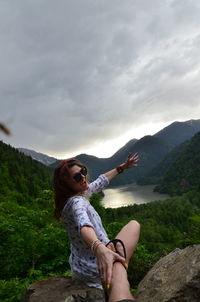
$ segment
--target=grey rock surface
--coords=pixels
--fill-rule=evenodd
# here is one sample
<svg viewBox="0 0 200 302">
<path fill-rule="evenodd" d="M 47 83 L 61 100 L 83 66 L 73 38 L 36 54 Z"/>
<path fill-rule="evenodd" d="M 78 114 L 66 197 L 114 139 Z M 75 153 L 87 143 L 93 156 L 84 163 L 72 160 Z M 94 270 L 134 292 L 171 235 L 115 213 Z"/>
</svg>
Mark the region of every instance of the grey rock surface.
<svg viewBox="0 0 200 302">
<path fill-rule="evenodd" d="M 101 290 L 94 288 L 90 288 L 86 286 L 82 285 L 73 284 L 71 277 L 60 277 L 56 278 L 52 278 L 44 280 L 31 284 L 28 288 L 24 296 L 20 302 L 85 302 L 105 302 L 104 298 L 104 294 Z"/>
<path fill-rule="evenodd" d="M 184 249 L 176 249 L 166 256 L 160 259 L 147 274 L 143 280 L 139 284 L 136 297 L 138 302 L 200 302 L 200 244 L 198 245 L 189 246 Z M 71 277 L 59 277 L 57 278 L 51 278 L 34 283 L 29 286 L 21 302 L 105 302 L 104 294 L 101 290 L 81 285 L 73 284 Z"/>
<path fill-rule="evenodd" d="M 136 297 L 139 302 L 200 302 L 200 245 L 192 245 L 194 246 L 189 246 L 184 249 L 176 249 L 166 256 L 160 259 L 147 274 L 143 280 L 139 284 L 137 293 Z"/>
</svg>

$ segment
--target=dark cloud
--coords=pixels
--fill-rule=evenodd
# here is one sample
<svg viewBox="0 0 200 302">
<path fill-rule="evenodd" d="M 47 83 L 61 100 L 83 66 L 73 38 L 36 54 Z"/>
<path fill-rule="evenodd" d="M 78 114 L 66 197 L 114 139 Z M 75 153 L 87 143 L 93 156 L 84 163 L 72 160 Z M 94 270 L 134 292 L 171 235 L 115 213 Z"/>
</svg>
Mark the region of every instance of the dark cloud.
<svg viewBox="0 0 200 302">
<path fill-rule="evenodd" d="M 114 0 L 108 1 L 80 0 L 56 1 L 47 0 L 33 1 L 0 1 L 0 43 L 1 47 L 0 58 L 1 69 L 0 76 L 0 89 L 1 121 L 8 123 L 13 133 L 11 137 L 6 137 L 5 141 L 17 146 L 25 147 L 56 156 L 84 151 L 99 143 L 122 136 L 132 129 L 134 138 L 134 129 L 149 123 L 170 122 L 174 120 L 186 120 L 192 118 L 199 118 L 200 109 L 199 100 L 200 88 L 199 84 L 200 54 L 200 4 L 194 0 L 188 1 L 178 0 L 128 1 Z M 120 147 L 116 145 L 115 151 Z"/>
</svg>

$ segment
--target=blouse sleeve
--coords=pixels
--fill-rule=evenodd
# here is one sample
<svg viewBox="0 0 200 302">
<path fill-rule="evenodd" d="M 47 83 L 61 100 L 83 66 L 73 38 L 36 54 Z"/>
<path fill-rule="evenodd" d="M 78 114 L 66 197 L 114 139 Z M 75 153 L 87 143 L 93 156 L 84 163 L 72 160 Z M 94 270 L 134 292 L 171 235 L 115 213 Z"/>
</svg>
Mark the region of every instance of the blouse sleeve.
<svg viewBox="0 0 200 302">
<path fill-rule="evenodd" d="M 101 192 L 104 189 L 109 185 L 109 181 L 107 177 L 103 174 L 101 174 L 96 180 L 89 184 L 89 188 L 87 192 L 87 193 L 89 196 L 95 193 Z"/>
<path fill-rule="evenodd" d="M 71 216 L 72 219 L 78 229 L 79 234 L 81 229 L 84 226 L 89 226 L 93 228 L 93 225 L 89 217 L 87 212 L 88 202 L 86 199 L 81 196 L 76 196 L 78 197 L 73 198 L 70 208 L 66 209 L 68 216 Z"/>
</svg>

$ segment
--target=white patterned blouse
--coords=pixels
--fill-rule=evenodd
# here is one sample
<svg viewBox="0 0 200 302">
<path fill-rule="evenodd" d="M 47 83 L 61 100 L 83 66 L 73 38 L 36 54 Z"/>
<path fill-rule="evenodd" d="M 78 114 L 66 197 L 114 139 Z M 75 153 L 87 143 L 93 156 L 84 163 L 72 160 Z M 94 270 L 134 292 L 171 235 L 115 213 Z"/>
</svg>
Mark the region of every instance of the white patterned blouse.
<svg viewBox="0 0 200 302">
<path fill-rule="evenodd" d="M 91 287 L 102 288 L 100 277 L 96 261 L 96 258 L 87 245 L 85 244 L 80 235 L 80 231 L 81 227 L 85 226 L 89 226 L 93 228 L 99 240 L 100 240 L 106 245 L 109 241 L 106 232 L 102 224 L 101 219 L 99 215 L 95 210 L 88 200 L 88 199 L 92 194 L 97 193 L 103 190 L 109 183 L 109 181 L 106 176 L 102 173 L 96 180 L 89 184 L 89 188 L 84 194 L 84 196 L 74 196 L 68 199 L 62 211 L 63 225 L 65 229 L 68 233 L 69 238 L 71 242 L 71 253 L 69 261 L 71 267 L 73 278 L 76 282 L 84 283 Z"/>
</svg>

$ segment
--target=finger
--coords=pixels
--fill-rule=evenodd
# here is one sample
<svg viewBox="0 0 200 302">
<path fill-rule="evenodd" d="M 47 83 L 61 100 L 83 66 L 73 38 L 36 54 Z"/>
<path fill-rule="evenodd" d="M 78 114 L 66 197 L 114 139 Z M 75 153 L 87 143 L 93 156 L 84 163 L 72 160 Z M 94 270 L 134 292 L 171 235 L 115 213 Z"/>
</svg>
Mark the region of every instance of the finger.
<svg viewBox="0 0 200 302">
<path fill-rule="evenodd" d="M 119 262 L 124 266 L 127 271 L 128 267 L 128 263 L 125 258 L 121 257 L 118 255 L 120 257 L 116 258 L 115 262 Z"/>
<path fill-rule="evenodd" d="M 134 156 L 131 152 L 129 152 L 128 156 L 128 160 L 129 159 Z"/>
<path fill-rule="evenodd" d="M 129 163 L 133 165 L 137 163 L 139 161 L 134 159 Z"/>
<path fill-rule="evenodd" d="M 107 278 L 107 272 L 106 268 L 103 270 L 103 274 L 102 279 L 104 284 L 106 284 L 107 280 L 106 282 Z"/>
<path fill-rule="evenodd" d="M 114 252 L 115 252 L 115 248 L 113 243 L 111 242 L 107 245 L 107 249 L 108 248 Z"/>
<path fill-rule="evenodd" d="M 100 270 L 100 275 L 102 283 L 105 284 L 106 282 L 106 269 L 102 269 L 104 268 L 102 266 Z"/>
<path fill-rule="evenodd" d="M 126 259 L 125 258 L 120 256 L 119 254 L 115 253 L 114 259 L 116 260 L 114 261 L 119 261 L 120 262 L 124 265 L 126 263 Z"/>
<path fill-rule="evenodd" d="M 132 155 L 132 154 L 129 155 L 127 161 L 127 162 L 132 161 L 136 161 L 140 158 L 139 157 L 138 153 L 136 153 Z"/>
<path fill-rule="evenodd" d="M 99 267 L 101 279 L 104 284 L 105 284 L 106 280 L 106 268 L 104 264 L 102 262 Z"/>
<path fill-rule="evenodd" d="M 108 267 L 107 265 L 107 269 L 106 284 L 107 286 L 111 284 L 112 276 L 113 267 L 113 263 L 111 263 Z"/>
<path fill-rule="evenodd" d="M 99 273 L 102 283 L 105 283 L 104 272 L 103 263 L 97 259 L 98 261 L 97 262 Z"/>
<path fill-rule="evenodd" d="M 139 158 L 139 156 L 135 156 L 132 160 L 134 162 L 138 162 Z"/>
<path fill-rule="evenodd" d="M 135 153 L 133 156 L 134 159 L 138 159 L 139 157 L 138 153 Z"/>
</svg>

